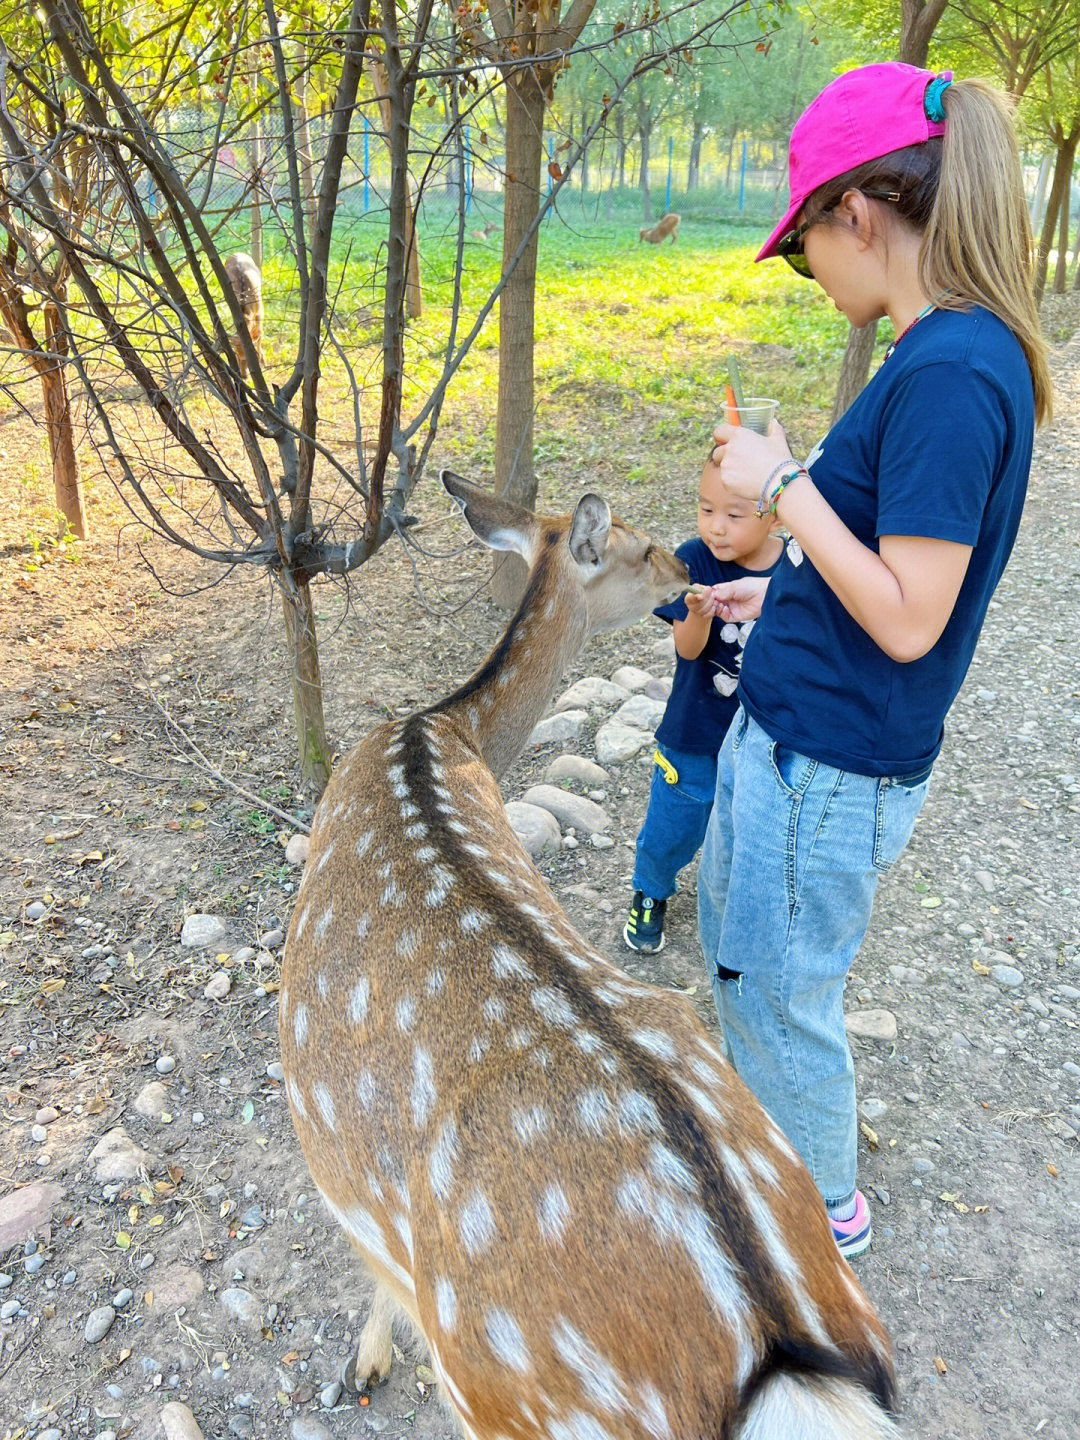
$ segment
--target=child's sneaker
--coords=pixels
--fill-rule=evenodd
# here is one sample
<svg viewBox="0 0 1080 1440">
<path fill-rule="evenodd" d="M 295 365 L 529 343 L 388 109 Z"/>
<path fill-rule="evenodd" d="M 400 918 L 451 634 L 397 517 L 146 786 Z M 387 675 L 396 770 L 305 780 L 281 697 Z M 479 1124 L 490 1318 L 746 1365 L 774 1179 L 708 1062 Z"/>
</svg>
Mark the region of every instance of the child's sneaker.
<svg viewBox="0 0 1080 1440">
<path fill-rule="evenodd" d="M 634 893 L 628 918 L 623 932 L 625 942 L 629 948 L 642 953 L 656 953 L 663 949 L 665 942 L 663 930 L 666 900 L 656 900 L 637 889 Z"/>
<path fill-rule="evenodd" d="M 872 1226 L 869 1208 L 862 1192 L 856 1190 L 856 1213 L 848 1220 L 839 1220 L 829 1216 L 834 1239 L 838 1249 L 844 1257 L 850 1259 L 863 1253 L 870 1247 L 872 1236 Z"/>
</svg>

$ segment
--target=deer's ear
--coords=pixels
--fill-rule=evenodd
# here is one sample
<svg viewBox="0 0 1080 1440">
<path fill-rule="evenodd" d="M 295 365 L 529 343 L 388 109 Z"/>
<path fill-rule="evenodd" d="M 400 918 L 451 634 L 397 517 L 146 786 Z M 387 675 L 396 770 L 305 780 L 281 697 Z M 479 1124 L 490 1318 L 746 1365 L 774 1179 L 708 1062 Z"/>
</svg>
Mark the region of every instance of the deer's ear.
<svg viewBox="0 0 1080 1440">
<path fill-rule="evenodd" d="M 460 503 L 467 522 L 478 538 L 486 545 L 494 549 L 515 551 L 528 560 L 532 552 L 535 518 L 528 509 L 497 498 L 489 492 L 471 484 L 452 472 L 445 470 L 440 475 L 442 484 L 449 494 Z"/>
<path fill-rule="evenodd" d="M 574 560 L 581 565 L 599 565 L 605 549 L 611 523 L 610 509 L 605 501 L 598 495 L 590 493 L 580 499 L 573 515 L 568 540 L 569 549 Z"/>
</svg>

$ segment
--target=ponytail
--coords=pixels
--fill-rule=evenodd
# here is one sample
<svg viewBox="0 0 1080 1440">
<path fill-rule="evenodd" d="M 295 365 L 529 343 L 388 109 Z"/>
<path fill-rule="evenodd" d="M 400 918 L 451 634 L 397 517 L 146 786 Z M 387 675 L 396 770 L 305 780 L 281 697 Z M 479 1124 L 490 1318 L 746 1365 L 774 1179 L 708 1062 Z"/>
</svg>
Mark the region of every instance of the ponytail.
<svg viewBox="0 0 1080 1440">
<path fill-rule="evenodd" d="M 947 118 L 937 189 L 924 235 L 920 259 L 920 278 L 925 289 L 942 309 L 963 309 L 973 302 L 993 312 L 1012 330 L 1024 350 L 1033 378 L 1036 420 L 1040 425 L 1052 416 L 1052 395 L 1046 348 L 1041 332 L 1033 288 L 1034 245 L 1009 101 L 999 90 L 977 79 L 949 84 L 941 96 Z"/>
</svg>

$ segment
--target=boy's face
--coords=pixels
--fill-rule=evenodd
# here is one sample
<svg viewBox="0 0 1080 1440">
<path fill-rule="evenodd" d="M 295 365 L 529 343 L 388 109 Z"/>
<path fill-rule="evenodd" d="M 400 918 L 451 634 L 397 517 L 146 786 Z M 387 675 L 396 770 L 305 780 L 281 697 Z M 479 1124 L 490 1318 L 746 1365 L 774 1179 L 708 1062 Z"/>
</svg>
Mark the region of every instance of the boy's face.
<svg viewBox="0 0 1080 1440">
<path fill-rule="evenodd" d="M 705 465 L 700 484 L 698 515 L 698 533 L 716 559 L 723 561 L 743 563 L 756 557 L 776 525 L 768 514 L 760 519 L 755 516 L 753 503 L 730 494 L 723 485 L 719 467 L 710 462 Z"/>
</svg>

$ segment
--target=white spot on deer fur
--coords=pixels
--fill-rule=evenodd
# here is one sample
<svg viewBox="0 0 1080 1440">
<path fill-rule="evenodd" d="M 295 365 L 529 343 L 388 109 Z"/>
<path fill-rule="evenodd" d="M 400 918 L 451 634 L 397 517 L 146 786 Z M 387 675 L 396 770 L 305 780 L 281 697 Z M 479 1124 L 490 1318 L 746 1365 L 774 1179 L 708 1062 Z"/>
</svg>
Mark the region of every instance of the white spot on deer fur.
<svg viewBox="0 0 1080 1440">
<path fill-rule="evenodd" d="M 522 981 L 531 981 L 533 974 L 516 950 L 511 950 L 509 945 L 497 945 L 491 953 L 491 968 L 495 973 L 495 978 L 505 982 L 512 978 Z"/>
<path fill-rule="evenodd" d="M 653 1144 L 649 1151 L 650 1168 L 656 1179 L 689 1193 L 695 1193 L 698 1188 L 696 1178 L 692 1169 L 685 1161 L 667 1146 L 660 1144 Z"/>
<path fill-rule="evenodd" d="M 721 1160 L 728 1175 L 738 1187 L 744 1204 L 764 1243 L 774 1267 L 784 1279 L 798 1307 L 801 1319 L 808 1332 L 822 1346 L 832 1348 L 832 1342 L 826 1331 L 820 1311 L 805 1289 L 805 1277 L 798 1263 L 785 1242 L 773 1211 L 758 1190 L 741 1158 L 730 1146 L 721 1142 L 719 1150 Z"/>
<path fill-rule="evenodd" d="M 770 1137 L 778 1150 L 795 1164 L 802 1164 L 801 1159 L 781 1129 L 768 1116 L 768 1130 Z"/>
<path fill-rule="evenodd" d="M 356 1092 L 358 1101 L 365 1111 L 370 1111 L 375 1102 L 377 1094 L 377 1088 L 373 1073 L 365 1068 L 358 1076 L 356 1082 Z"/>
<path fill-rule="evenodd" d="M 299 1086 L 293 1077 L 289 1076 L 286 1083 L 287 1092 L 294 1111 L 304 1119 L 309 1117 L 302 1093 Z"/>
<path fill-rule="evenodd" d="M 445 986 L 446 980 L 444 972 L 437 967 L 429 972 L 425 984 L 425 989 L 426 993 L 429 997 L 433 997 L 439 994 Z"/>
<path fill-rule="evenodd" d="M 371 921 L 370 916 L 368 912 L 363 912 L 358 916 L 356 924 L 356 934 L 358 939 L 363 940 L 369 932 Z"/>
<path fill-rule="evenodd" d="M 779 1188 L 780 1182 L 779 1174 L 773 1164 L 762 1152 L 755 1150 L 749 1153 L 747 1157 L 750 1166 L 765 1183 L 775 1188 Z"/>
<path fill-rule="evenodd" d="M 579 1027 L 575 1032 L 574 1043 L 583 1053 L 589 1055 L 594 1054 L 603 1049 L 604 1042 L 592 1031 Z"/>
<path fill-rule="evenodd" d="M 453 1187 L 454 1167 L 458 1153 L 458 1128 L 452 1117 L 442 1124 L 429 1158 L 429 1173 L 432 1189 L 437 1198 L 445 1204 L 448 1200 Z"/>
<path fill-rule="evenodd" d="M 446 828 L 456 835 L 463 836 L 471 833 L 470 828 L 467 824 L 457 819 L 451 819 L 447 824 Z M 445 814 L 454 814 L 455 812 L 445 806 L 437 807 Z"/>
<path fill-rule="evenodd" d="M 415 1288 L 410 1273 L 394 1259 L 389 1250 L 384 1232 L 372 1214 L 358 1205 L 345 1210 L 337 1206 L 321 1191 L 325 1203 L 330 1211 L 363 1252 L 384 1268 L 403 1288 L 406 1294 L 415 1297 Z"/>
<path fill-rule="evenodd" d="M 401 805 L 399 813 L 404 820 L 411 820 L 420 814 L 420 809 L 414 802 L 410 800 Z"/>
<path fill-rule="evenodd" d="M 413 1059 L 413 1080 L 410 1098 L 415 1127 L 420 1128 L 425 1123 L 437 1098 L 437 1093 L 434 1082 L 434 1071 L 430 1055 L 420 1047 L 415 1047 Z"/>
<path fill-rule="evenodd" d="M 479 859 L 488 860 L 491 858 L 489 850 L 483 846 L 473 842 L 467 842 L 462 847 L 467 853 Z"/>
<path fill-rule="evenodd" d="M 692 1057 L 690 1067 L 696 1078 L 704 1084 L 722 1086 L 725 1082 L 725 1078 L 717 1066 L 712 1065 L 698 1057 Z"/>
<path fill-rule="evenodd" d="M 530 1028 L 521 1026 L 513 1028 L 507 1039 L 507 1047 L 511 1049 L 523 1049 L 528 1047 L 536 1037 L 536 1032 Z"/>
<path fill-rule="evenodd" d="M 283 1016 L 287 1013 L 289 1006 L 289 991 L 287 985 L 281 987 L 279 998 L 279 1007 L 280 1011 Z"/>
<path fill-rule="evenodd" d="M 494 1024 L 503 1022 L 506 1017 L 507 1009 L 505 1001 L 498 995 L 488 996 L 483 1005 L 482 1012 L 487 1021 Z"/>
<path fill-rule="evenodd" d="M 484 709 L 491 709 L 495 702 L 495 694 L 490 690 L 486 690 L 481 696 L 481 704 Z"/>
<path fill-rule="evenodd" d="M 595 1417 L 581 1410 L 574 1410 L 564 1419 L 551 1419 L 547 1422 L 546 1430 L 551 1440 L 615 1440 L 611 1432 Z"/>
<path fill-rule="evenodd" d="M 404 996 L 397 1004 L 395 1011 L 395 1017 L 398 1028 L 403 1034 L 408 1034 L 412 1029 L 415 1023 L 416 1011 L 416 1002 L 412 996 Z"/>
<path fill-rule="evenodd" d="M 497 683 L 501 688 L 507 686 L 517 672 L 517 666 L 513 665 L 508 665 L 498 674 Z"/>
<path fill-rule="evenodd" d="M 454 882 L 454 876 L 446 867 L 439 865 L 434 865 L 430 873 L 431 887 L 425 895 L 425 904 L 431 909 L 444 903 Z"/>
<path fill-rule="evenodd" d="M 531 903 L 522 903 L 519 908 L 527 916 L 538 921 L 545 921 L 548 917 L 548 912 L 540 907 Z"/>
<path fill-rule="evenodd" d="M 324 1000 L 327 998 L 329 987 L 327 976 L 323 972 L 319 972 L 316 978 L 316 988 L 320 998 Z"/>
<path fill-rule="evenodd" d="M 626 1386 L 618 1372 L 590 1341 L 564 1317 L 560 1316 L 552 1328 L 552 1337 L 556 1353 L 567 1368 L 579 1376 L 583 1394 L 599 1408 L 611 1414 L 616 1414 L 629 1408 Z"/>
<path fill-rule="evenodd" d="M 420 942 L 419 933 L 413 930 L 407 930 L 402 932 L 396 943 L 395 949 L 397 954 L 404 958 L 412 958 L 417 954 Z"/>
<path fill-rule="evenodd" d="M 332 856 L 335 846 L 335 842 L 331 841 L 319 859 L 316 865 L 315 871 L 316 875 L 322 871 Z M 340 805 L 336 808 L 340 810 Z"/>
<path fill-rule="evenodd" d="M 490 1204 L 484 1194 L 478 1190 L 474 1190 L 467 1202 L 462 1207 L 459 1218 L 459 1232 L 463 1243 L 470 1257 L 475 1259 L 487 1249 L 497 1235 L 494 1217 Z"/>
<path fill-rule="evenodd" d="M 572 1029 L 576 1025 L 577 1018 L 572 1006 L 563 994 L 552 987 L 540 987 L 533 991 L 530 997 L 533 1006 L 549 1025 Z"/>
<path fill-rule="evenodd" d="M 553 595 L 546 603 L 544 611 L 544 618 L 549 619 L 553 616 L 556 606 L 556 599 Z"/>
<path fill-rule="evenodd" d="M 434 846 L 428 844 L 418 848 L 415 853 L 415 859 L 422 864 L 426 864 L 435 859 L 437 852 Z"/>
<path fill-rule="evenodd" d="M 656 1133 L 663 1128 L 658 1108 L 652 1098 L 636 1089 L 619 1094 L 616 1103 L 621 1126 L 631 1134 Z"/>
<path fill-rule="evenodd" d="M 626 1004 L 626 999 L 612 984 L 608 983 L 596 987 L 593 993 L 604 1003 L 611 1007 L 620 1007 Z"/>
<path fill-rule="evenodd" d="M 492 917 L 484 912 L 469 908 L 462 912 L 459 918 L 459 926 L 463 933 L 470 934 L 477 934 L 484 928 L 492 923 Z"/>
<path fill-rule="evenodd" d="M 699 1087 L 690 1085 L 684 1083 L 684 1088 L 699 1110 L 707 1117 L 720 1126 L 726 1123 L 724 1114 L 716 1105 L 709 1094 Z"/>
<path fill-rule="evenodd" d="M 404 1248 L 410 1264 L 413 1260 L 413 1242 L 411 1226 L 407 1216 L 399 1212 L 393 1216 L 393 1223 Z"/>
<path fill-rule="evenodd" d="M 523 1375 L 529 1371 L 531 1364 L 529 1352 L 521 1329 L 512 1316 L 504 1309 L 492 1309 L 485 1312 L 484 1321 L 485 1334 L 491 1351 L 499 1361 Z"/>
<path fill-rule="evenodd" d="M 391 904 L 398 907 L 404 904 L 405 896 L 395 879 L 391 879 L 382 893 L 381 898 L 381 904 L 385 906 Z"/>
<path fill-rule="evenodd" d="M 474 705 L 467 707 L 467 717 L 472 728 L 474 729 L 478 728 L 480 721 L 480 715 L 478 710 Z"/>
<path fill-rule="evenodd" d="M 362 859 L 367 853 L 371 845 L 374 838 L 374 832 L 370 830 L 360 835 L 356 841 L 354 847 L 357 857 Z"/>
<path fill-rule="evenodd" d="M 567 944 L 562 944 L 559 948 L 561 953 L 568 963 L 578 970 L 583 972 L 592 969 L 589 960 L 573 947 Z"/>
<path fill-rule="evenodd" d="M 486 873 L 491 882 L 504 888 L 510 888 L 514 883 L 507 875 L 499 871 L 492 869 L 488 869 Z"/>
<path fill-rule="evenodd" d="M 370 999 L 370 980 L 364 976 L 353 988 L 350 994 L 348 1013 L 349 1021 L 358 1026 L 366 1021 Z"/>
<path fill-rule="evenodd" d="M 332 903 L 327 905 L 323 912 L 316 923 L 314 931 L 314 937 L 316 941 L 320 941 L 324 940 L 333 922 L 333 908 Z"/>
<path fill-rule="evenodd" d="M 582 1093 L 577 1102 L 578 1120 L 582 1130 L 602 1138 L 613 1123 L 614 1108 L 610 1097 L 603 1091 L 595 1087 L 591 1087 Z"/>
<path fill-rule="evenodd" d="M 646 1428 L 655 1440 L 671 1440 L 672 1432 L 664 1401 L 659 1391 L 650 1382 L 644 1382 L 638 1385 L 638 1413 Z"/>
<path fill-rule="evenodd" d="M 369 1189 L 374 1197 L 382 1204 L 385 1199 L 385 1194 L 379 1177 L 373 1172 L 368 1174 L 367 1181 Z"/>
<path fill-rule="evenodd" d="M 450 1280 L 440 1276 L 435 1282 L 434 1291 L 437 1317 L 440 1328 L 447 1334 L 453 1333 L 456 1328 L 458 1316 L 458 1305 L 456 1291 Z"/>
<path fill-rule="evenodd" d="M 515 1109 L 512 1115 L 512 1126 L 522 1144 L 529 1144 L 548 1132 L 549 1124 L 549 1115 L 543 1104 L 536 1104 L 530 1107 Z"/>
<path fill-rule="evenodd" d="M 490 1036 L 476 1036 L 471 1042 L 466 1056 L 471 1064 L 478 1064 L 489 1049 L 491 1044 Z"/>
<path fill-rule="evenodd" d="M 310 907 L 305 905 L 298 919 L 296 934 L 296 939 L 299 940 L 302 936 L 308 920 Z"/>
<path fill-rule="evenodd" d="M 428 831 L 427 826 L 421 821 L 405 826 L 402 832 L 405 838 L 412 840 L 422 839 L 427 835 Z"/>
<path fill-rule="evenodd" d="M 308 1009 L 306 1005 L 302 1004 L 297 1007 L 294 1019 L 294 1036 L 297 1047 L 301 1047 L 305 1044 L 308 1033 Z"/>
<path fill-rule="evenodd" d="M 641 1029 L 633 1032 L 631 1037 L 637 1045 L 648 1053 L 666 1061 L 672 1062 L 676 1059 L 677 1053 L 673 1040 L 667 1032 L 655 1029 Z"/>
<path fill-rule="evenodd" d="M 325 1084 L 318 1082 L 313 1086 L 312 1095 L 327 1126 L 332 1132 L 336 1129 L 336 1113 L 332 1095 Z"/>
<path fill-rule="evenodd" d="M 570 1206 L 565 1193 L 559 1185 L 553 1184 L 546 1188 L 541 1198 L 538 1210 L 538 1223 L 541 1236 L 544 1240 L 554 1243 L 562 1239 L 570 1218 Z"/>
<path fill-rule="evenodd" d="M 387 862 L 380 866 L 377 873 L 381 879 L 386 880 L 390 878 L 393 873 L 393 862 Z"/>
</svg>

